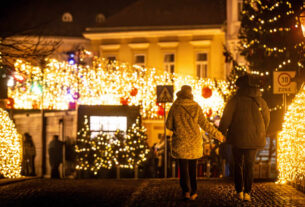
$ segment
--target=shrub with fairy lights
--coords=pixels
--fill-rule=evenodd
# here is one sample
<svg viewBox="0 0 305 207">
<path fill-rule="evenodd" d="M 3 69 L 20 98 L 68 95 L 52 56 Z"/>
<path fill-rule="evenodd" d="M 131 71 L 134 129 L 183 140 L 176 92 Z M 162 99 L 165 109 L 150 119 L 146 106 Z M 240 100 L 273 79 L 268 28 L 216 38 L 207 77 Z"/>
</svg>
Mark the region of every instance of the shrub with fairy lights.
<svg viewBox="0 0 305 207">
<path fill-rule="evenodd" d="M 304 186 L 305 182 L 305 127 L 304 129 L 305 121 L 305 107 L 304 103 L 305 99 L 305 85 L 303 85 L 300 91 L 293 100 L 286 113 L 284 117 L 284 122 L 282 131 L 279 133 L 278 138 L 277 159 L 279 174 L 279 178 L 278 182 L 281 183 L 291 182 L 300 184 L 300 185 Z"/>
<path fill-rule="evenodd" d="M 20 134 L 18 134 L 14 124 L 12 120 L 9 118 L 9 114 L 7 112 L 0 108 L 0 177 L 12 178 L 16 178 L 21 176 L 21 172 L 22 150 L 22 138 Z"/>
</svg>

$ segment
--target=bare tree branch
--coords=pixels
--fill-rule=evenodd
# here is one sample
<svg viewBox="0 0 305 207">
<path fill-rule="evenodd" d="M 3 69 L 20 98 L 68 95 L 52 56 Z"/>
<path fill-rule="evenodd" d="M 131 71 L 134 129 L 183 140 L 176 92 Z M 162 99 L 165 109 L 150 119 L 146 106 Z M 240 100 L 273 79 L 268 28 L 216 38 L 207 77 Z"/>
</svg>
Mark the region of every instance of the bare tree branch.
<svg viewBox="0 0 305 207">
<path fill-rule="evenodd" d="M 39 64 L 47 57 L 53 53 L 57 50 L 62 41 L 53 39 L 42 38 L 42 36 L 12 36 L 8 37 L 0 37 L 0 48 L 2 59 L 2 65 L 5 67 L 12 68 L 14 63 L 17 59 L 21 59 L 30 62 L 34 64 Z"/>
</svg>

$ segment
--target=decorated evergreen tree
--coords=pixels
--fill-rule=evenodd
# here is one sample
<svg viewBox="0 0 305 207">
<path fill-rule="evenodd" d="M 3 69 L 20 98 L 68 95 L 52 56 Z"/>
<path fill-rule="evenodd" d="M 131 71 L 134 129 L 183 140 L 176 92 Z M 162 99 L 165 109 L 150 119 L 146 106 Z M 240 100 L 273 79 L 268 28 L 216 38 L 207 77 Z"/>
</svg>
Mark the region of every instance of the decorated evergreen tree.
<svg viewBox="0 0 305 207">
<path fill-rule="evenodd" d="M 117 130 L 112 140 L 112 146 L 114 154 L 113 159 L 114 165 L 118 166 L 122 168 L 131 168 L 132 166 L 128 163 L 127 158 L 128 157 L 127 152 L 126 144 L 125 135 L 123 131 Z"/>
<path fill-rule="evenodd" d="M 76 171 L 81 172 L 80 176 L 87 176 L 91 177 L 93 176 L 97 176 L 99 172 L 103 169 L 110 169 L 113 164 L 113 154 L 114 156 L 113 148 L 112 139 L 110 135 L 102 132 L 95 137 L 91 137 L 88 120 L 88 116 L 84 116 L 84 122 L 83 127 L 80 132 L 79 131 L 75 150 L 77 155 L 76 158 Z"/>
<path fill-rule="evenodd" d="M 75 148 L 76 154 L 76 170 L 80 173 L 79 176 L 90 176 L 90 172 L 88 175 L 88 173 L 92 167 L 92 163 L 94 162 L 91 148 L 92 144 L 90 138 L 90 130 L 89 125 L 88 118 L 86 115 L 84 118 L 84 124 L 82 129 L 78 133 L 78 135 Z"/>
<path fill-rule="evenodd" d="M 285 0 L 286 1 L 268 0 L 246 0 L 243 7 L 241 27 L 239 36 L 241 45 L 241 53 L 245 58 L 247 60 L 249 69 L 252 73 L 260 75 L 264 80 L 263 95 L 272 111 L 278 112 L 271 114 L 271 124 L 276 124 L 271 126 L 271 131 L 275 131 L 279 129 L 282 123 L 273 120 L 280 120 L 279 118 L 282 114 L 282 112 L 276 109 L 282 109 L 282 99 L 281 95 L 273 95 L 272 78 L 273 71 L 297 71 L 297 80 L 302 81 L 303 77 L 304 59 L 304 39 L 301 28 L 300 22 L 298 17 L 304 8 L 303 5 L 303 1 Z"/>
<path fill-rule="evenodd" d="M 233 58 L 232 54 L 228 49 L 227 47 L 224 47 L 224 53 L 223 53 L 226 58 L 226 62 L 232 64 L 232 69 L 227 77 L 227 79 L 229 83 L 228 87 L 230 91 L 236 92 L 236 87 L 235 83 L 238 78 L 246 74 L 247 70 L 246 66 L 241 65 Z M 231 95 L 235 93 L 233 93 L 228 94 Z M 218 90 L 221 91 L 221 90 L 222 89 Z M 225 98 L 227 98 L 226 96 Z"/>
<path fill-rule="evenodd" d="M 304 38 L 302 34 L 301 26 L 298 18 L 303 8 L 303 2 L 301 1 L 288 0 L 284 1 L 270 0 L 245 0 L 240 31 L 241 47 L 241 53 L 247 60 L 251 71 L 265 75 L 272 74 L 273 71 L 280 70 L 299 70 L 303 68 L 301 61 L 304 56 Z"/>
<path fill-rule="evenodd" d="M 149 152 L 149 148 L 147 142 L 147 138 L 146 131 L 145 127 L 144 127 L 140 125 L 140 121 L 139 117 L 129 130 L 128 128 L 126 139 L 126 148 L 128 152 L 128 156 L 127 160 L 130 165 L 134 166 L 138 166 L 145 161 L 147 156 Z"/>
<path fill-rule="evenodd" d="M 111 169 L 113 161 L 112 162 L 113 156 L 113 149 L 111 143 L 111 138 L 109 134 L 105 134 L 103 133 L 93 138 L 91 142 L 91 149 L 93 153 L 94 160 L 93 163 L 92 168 L 94 171 L 94 175 L 97 175 L 100 170 L 104 168 L 105 169 Z"/>
</svg>

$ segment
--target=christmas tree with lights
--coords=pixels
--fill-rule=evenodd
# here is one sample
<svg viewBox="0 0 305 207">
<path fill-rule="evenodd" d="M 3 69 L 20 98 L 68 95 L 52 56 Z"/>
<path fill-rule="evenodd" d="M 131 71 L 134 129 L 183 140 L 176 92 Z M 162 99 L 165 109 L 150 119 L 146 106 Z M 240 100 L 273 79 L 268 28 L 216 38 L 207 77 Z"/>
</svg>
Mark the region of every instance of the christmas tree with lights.
<svg viewBox="0 0 305 207">
<path fill-rule="evenodd" d="M 113 161 L 112 162 L 113 156 L 113 149 L 111 143 L 111 138 L 109 134 L 102 133 L 97 136 L 91 139 L 91 149 L 93 153 L 94 160 L 93 163 L 92 168 L 94 172 L 94 175 L 97 175 L 100 170 L 103 169 L 111 169 Z"/>
<path fill-rule="evenodd" d="M 240 32 L 239 36 L 240 40 L 240 45 L 241 55 L 243 55 L 247 61 L 249 69 L 252 73 L 260 76 L 263 83 L 263 96 L 272 110 L 279 112 L 271 114 L 271 119 L 280 119 L 282 112 L 277 109 L 282 109 L 282 96 L 273 94 L 273 89 L 272 85 L 273 79 L 273 71 L 296 71 L 297 77 L 296 79 L 299 83 L 304 73 L 304 37 L 302 33 L 301 25 L 299 19 L 300 14 L 304 8 L 302 1 L 286 0 L 287 1 L 267 0 L 246 0 L 243 5 L 242 18 Z M 280 128 L 280 124 L 272 125 L 276 122 L 271 121 L 271 131 L 275 131 Z"/>
<path fill-rule="evenodd" d="M 263 76 L 267 76 L 266 80 L 265 91 L 272 91 L 272 72 L 277 71 L 296 70 L 299 76 L 304 66 L 302 61 L 304 58 L 304 37 L 302 33 L 299 16 L 303 9 L 303 2 L 290 0 L 283 1 L 271 0 L 248 0 L 244 2 L 240 32 L 239 37 L 240 38 L 241 54 L 246 58 L 251 72 Z"/>
<path fill-rule="evenodd" d="M 94 168 L 92 168 L 94 161 L 93 157 L 94 155 L 91 149 L 92 145 L 90 138 L 90 131 L 88 118 L 86 115 L 84 118 L 84 122 L 83 127 L 78 133 L 78 135 L 75 148 L 76 156 L 76 169 L 79 174 L 79 176 L 91 176 L 91 175 L 90 171 L 94 172 Z"/>
<path fill-rule="evenodd" d="M 127 162 L 128 152 L 126 146 L 126 140 L 125 135 L 123 131 L 117 130 L 114 135 L 112 141 L 112 146 L 114 154 L 113 159 L 114 165 L 121 168 L 132 168 L 132 166 Z"/>
<path fill-rule="evenodd" d="M 146 128 L 140 125 L 140 119 L 138 118 L 134 124 L 128 129 L 126 139 L 126 147 L 129 153 L 128 154 L 127 162 L 132 166 L 138 166 L 145 161 L 149 152 L 149 148 L 147 142 Z"/>
</svg>

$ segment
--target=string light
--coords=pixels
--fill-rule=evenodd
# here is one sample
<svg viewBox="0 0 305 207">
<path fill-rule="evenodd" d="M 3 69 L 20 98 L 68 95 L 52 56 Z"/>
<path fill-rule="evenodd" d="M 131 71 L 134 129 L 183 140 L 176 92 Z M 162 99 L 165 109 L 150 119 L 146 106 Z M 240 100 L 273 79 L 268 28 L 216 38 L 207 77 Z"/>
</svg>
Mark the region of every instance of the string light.
<svg viewBox="0 0 305 207">
<path fill-rule="evenodd" d="M 43 108 L 48 109 L 67 110 L 71 102 L 73 103 L 91 105 L 120 105 L 124 104 L 141 106 L 141 115 L 143 119 L 160 119 L 163 117 L 158 114 L 159 107 L 156 103 L 156 85 L 174 85 L 175 91 L 179 90 L 184 83 L 193 86 L 194 98 L 202 107 L 206 111 L 213 109 L 213 115 L 221 115 L 224 105 L 223 94 L 228 96 L 231 92 L 226 81 L 207 79 L 199 79 L 189 76 L 183 76 L 175 74 L 162 73 L 154 68 L 149 69 L 116 61 L 110 64 L 105 59 L 95 58 L 91 66 L 87 65 L 71 65 L 67 63 L 54 60 L 49 60 L 43 74 L 41 69 L 19 60 L 15 64 L 16 72 L 21 74 L 27 78 L 22 82 L 16 82 L 13 86 L 9 88 L 8 95 L 14 99 L 15 103 L 14 107 L 18 109 L 34 109 L 41 108 L 43 99 Z M 201 96 L 201 91 L 203 87 L 208 87 L 212 89 L 213 93 L 211 97 L 206 99 Z M 136 93 L 130 93 L 136 88 Z"/>
<path fill-rule="evenodd" d="M 5 177 L 8 178 L 16 178 L 21 177 L 21 171 L 22 149 L 22 139 L 21 135 L 17 133 L 17 131 L 13 122 L 9 117 L 9 115 L 7 112 L 0 108 L 0 175 Z"/>
<path fill-rule="evenodd" d="M 132 169 L 136 166 L 140 165 L 147 160 L 147 156 L 149 152 L 149 148 L 147 144 L 147 139 L 146 130 L 144 126 L 140 126 L 139 117 L 134 124 L 128 129 L 126 135 L 124 132 L 117 130 L 114 135 L 103 133 L 102 131 L 96 136 L 92 136 L 90 132 L 88 117 L 85 115 L 82 129 L 78 133 L 78 137 L 76 146 L 75 151 L 77 155 L 76 163 L 76 170 L 79 172 L 90 172 L 94 175 L 98 175 L 101 169 L 110 169 L 114 166 L 118 166 L 121 168 L 127 168 Z"/>
</svg>

